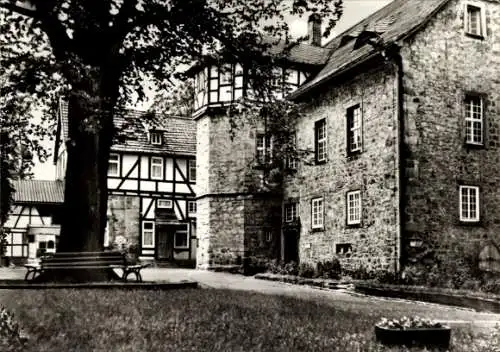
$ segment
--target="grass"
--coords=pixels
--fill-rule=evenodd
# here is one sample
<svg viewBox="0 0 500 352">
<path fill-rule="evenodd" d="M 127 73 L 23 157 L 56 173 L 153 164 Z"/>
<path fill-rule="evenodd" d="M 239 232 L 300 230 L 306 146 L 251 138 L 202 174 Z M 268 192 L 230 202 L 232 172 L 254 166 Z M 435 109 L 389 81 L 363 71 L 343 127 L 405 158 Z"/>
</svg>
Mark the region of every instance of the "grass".
<svg viewBox="0 0 500 352">
<path fill-rule="evenodd" d="M 387 348 L 375 342 L 372 326 L 383 316 L 390 318 L 422 313 L 422 308 L 415 306 L 414 310 L 401 311 L 400 307 L 393 309 L 390 304 L 363 306 L 344 304 L 328 304 L 320 300 L 302 300 L 292 297 L 272 296 L 255 293 L 223 290 L 198 290 L 158 291 L 61 289 L 57 290 L 0 290 L 0 303 L 13 313 L 30 338 L 24 352 L 93 351 L 287 351 L 406 351 L 406 348 Z M 500 337 L 475 333 L 467 328 L 459 328 L 452 331 L 452 351 L 493 351 Z"/>
</svg>

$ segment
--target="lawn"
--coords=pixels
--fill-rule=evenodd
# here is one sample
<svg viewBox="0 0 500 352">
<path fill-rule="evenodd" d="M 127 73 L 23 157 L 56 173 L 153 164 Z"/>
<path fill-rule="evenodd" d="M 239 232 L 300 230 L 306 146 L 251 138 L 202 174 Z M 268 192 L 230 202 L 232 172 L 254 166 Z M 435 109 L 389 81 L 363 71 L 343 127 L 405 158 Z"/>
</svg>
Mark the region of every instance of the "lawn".
<svg viewBox="0 0 500 352">
<path fill-rule="evenodd" d="M 378 305 L 360 310 L 348 305 L 331 305 L 324 302 L 246 292 L 209 289 L 167 291 L 58 289 L 60 290 L 0 290 L 0 303 L 12 312 L 29 337 L 29 342 L 24 351 L 50 352 L 69 351 L 273 351 L 406 351 L 402 348 L 386 348 L 376 343 L 373 334 L 373 325 L 382 316 L 391 317 L 418 314 L 418 307 L 413 311 L 392 310 L 385 305 Z M 452 331 L 452 351 L 493 351 L 498 337 L 471 332 L 468 328 L 459 328 Z"/>
</svg>

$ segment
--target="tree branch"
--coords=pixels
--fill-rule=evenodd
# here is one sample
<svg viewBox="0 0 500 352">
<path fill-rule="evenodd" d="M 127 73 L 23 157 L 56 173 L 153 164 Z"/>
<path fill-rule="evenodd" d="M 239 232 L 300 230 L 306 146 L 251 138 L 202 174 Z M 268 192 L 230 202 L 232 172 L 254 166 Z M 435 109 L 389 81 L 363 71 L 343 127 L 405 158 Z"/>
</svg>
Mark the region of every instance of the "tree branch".
<svg viewBox="0 0 500 352">
<path fill-rule="evenodd" d="M 38 14 L 35 7 L 27 2 L 17 1 L 14 2 L 9 0 L 0 0 L 0 8 L 3 8 L 20 14 L 25 16 L 34 18 L 38 18 Z"/>
</svg>

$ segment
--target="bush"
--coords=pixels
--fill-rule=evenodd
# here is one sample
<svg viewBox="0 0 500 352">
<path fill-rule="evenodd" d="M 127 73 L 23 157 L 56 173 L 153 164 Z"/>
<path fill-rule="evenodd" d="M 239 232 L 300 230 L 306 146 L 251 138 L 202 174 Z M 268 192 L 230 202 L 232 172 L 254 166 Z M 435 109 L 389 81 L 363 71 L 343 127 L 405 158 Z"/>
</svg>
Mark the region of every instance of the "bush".
<svg viewBox="0 0 500 352">
<path fill-rule="evenodd" d="M 301 263 L 298 268 L 298 275 L 301 277 L 307 278 L 311 278 L 314 277 L 315 273 L 315 271 L 314 266 L 308 263 Z"/>
<path fill-rule="evenodd" d="M 333 260 L 329 261 L 318 262 L 317 265 L 316 276 L 318 277 L 330 279 L 340 279 L 341 273 L 342 272 L 341 265 L 338 259 L 334 258 Z"/>
<path fill-rule="evenodd" d="M 497 279 L 492 278 L 490 279 L 485 281 L 480 287 L 482 291 L 490 293 L 499 294 L 500 294 L 500 278 L 495 278 Z"/>
<path fill-rule="evenodd" d="M 246 275 L 253 275 L 266 272 L 268 264 L 268 260 L 264 258 L 254 256 L 250 256 L 246 258 L 244 258 L 243 265 L 243 274 Z"/>
<path fill-rule="evenodd" d="M 290 262 L 285 264 L 281 273 L 284 275 L 292 275 L 297 276 L 299 272 L 297 263 L 293 261 Z"/>
<path fill-rule="evenodd" d="M 19 325 L 14 319 L 14 315 L 12 314 L 3 307 L 0 311 L 0 347 L 7 348 L 11 351 L 18 350 L 20 351 L 27 340 L 27 339 Z"/>
<path fill-rule="evenodd" d="M 281 274 L 281 273 L 283 270 L 283 268 L 281 264 L 278 260 L 274 259 L 270 261 L 269 261 L 266 266 L 266 271 L 273 274 Z"/>
<path fill-rule="evenodd" d="M 365 266 L 361 266 L 355 269 L 343 270 L 343 274 L 344 276 L 348 276 L 355 280 L 369 280 L 373 278 L 374 276 L 373 272 L 367 270 Z"/>
</svg>

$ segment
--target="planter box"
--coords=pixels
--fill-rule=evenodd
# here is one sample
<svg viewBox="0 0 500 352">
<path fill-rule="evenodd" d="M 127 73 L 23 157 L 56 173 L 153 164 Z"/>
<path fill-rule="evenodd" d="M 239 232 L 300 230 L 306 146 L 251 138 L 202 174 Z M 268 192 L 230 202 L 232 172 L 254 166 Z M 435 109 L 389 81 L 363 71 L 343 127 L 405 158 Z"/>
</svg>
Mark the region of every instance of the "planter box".
<svg viewBox="0 0 500 352">
<path fill-rule="evenodd" d="M 437 347 L 448 348 L 451 334 L 451 329 L 445 326 L 437 328 L 421 328 L 399 329 L 392 329 L 375 325 L 375 331 L 376 339 L 383 344 L 390 345 L 422 346 L 431 347 Z"/>
</svg>

